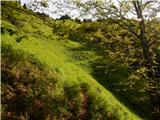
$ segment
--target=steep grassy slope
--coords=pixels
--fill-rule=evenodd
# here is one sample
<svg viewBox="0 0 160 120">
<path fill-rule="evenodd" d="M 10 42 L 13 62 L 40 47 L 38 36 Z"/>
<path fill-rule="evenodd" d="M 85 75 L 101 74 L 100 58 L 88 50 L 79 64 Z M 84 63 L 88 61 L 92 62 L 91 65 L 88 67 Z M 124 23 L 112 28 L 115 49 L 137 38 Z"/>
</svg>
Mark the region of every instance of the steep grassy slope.
<svg viewBox="0 0 160 120">
<path fill-rule="evenodd" d="M 54 119 L 60 120 L 64 119 L 73 120 L 77 119 L 109 120 L 113 119 L 128 120 L 136 120 L 141 119 L 133 113 L 117 100 L 115 98 L 112 94 L 100 85 L 89 73 L 90 70 L 83 66 L 89 65 L 86 61 L 93 57 L 96 59 L 100 57 L 95 52 L 91 51 L 84 51 L 82 58 L 77 58 L 71 49 L 76 49 L 86 47 L 82 44 L 71 41 L 63 37 L 58 36 L 53 34 L 53 29 L 45 24 L 43 20 L 38 18 L 33 14 L 21 8 L 20 6 L 13 2 L 2 2 L 2 117 L 5 119 Z M 89 55 L 89 59 L 85 57 Z"/>
</svg>

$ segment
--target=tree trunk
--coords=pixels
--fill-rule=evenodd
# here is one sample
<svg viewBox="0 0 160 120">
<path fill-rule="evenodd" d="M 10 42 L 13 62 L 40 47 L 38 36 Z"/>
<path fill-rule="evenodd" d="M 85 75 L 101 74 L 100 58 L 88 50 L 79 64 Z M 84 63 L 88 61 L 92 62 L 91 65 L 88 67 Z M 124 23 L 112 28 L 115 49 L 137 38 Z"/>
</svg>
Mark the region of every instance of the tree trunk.
<svg viewBox="0 0 160 120">
<path fill-rule="evenodd" d="M 153 61 L 151 59 L 151 54 L 150 54 L 148 42 L 145 31 L 145 23 L 142 13 L 142 7 L 140 2 L 138 1 L 133 1 L 133 4 L 137 14 L 137 18 L 140 19 L 139 25 L 140 29 L 139 37 L 138 37 L 141 43 L 142 48 L 143 50 L 143 54 L 145 62 L 145 67 L 147 68 L 146 79 L 146 80 L 148 83 L 146 91 L 149 93 L 151 106 L 151 116 L 153 120 L 157 120 L 160 119 L 160 97 L 159 93 L 160 95 L 158 88 L 159 81 L 158 79 L 160 78 L 156 78 L 156 77 L 153 71 Z"/>
<path fill-rule="evenodd" d="M 149 85 L 147 90 L 145 90 L 149 93 L 151 106 L 151 116 L 153 120 L 158 120 L 160 117 L 160 96 L 158 92 L 158 80 L 156 78 L 154 73 L 153 72 L 153 61 L 151 59 L 151 54 L 150 54 L 148 42 L 145 34 L 145 24 L 143 19 L 142 17 L 142 21 L 138 24 L 140 24 L 140 38 L 139 38 L 141 42 L 141 44 L 143 51 L 145 62 L 145 66 L 147 69 L 146 78 Z"/>
</svg>

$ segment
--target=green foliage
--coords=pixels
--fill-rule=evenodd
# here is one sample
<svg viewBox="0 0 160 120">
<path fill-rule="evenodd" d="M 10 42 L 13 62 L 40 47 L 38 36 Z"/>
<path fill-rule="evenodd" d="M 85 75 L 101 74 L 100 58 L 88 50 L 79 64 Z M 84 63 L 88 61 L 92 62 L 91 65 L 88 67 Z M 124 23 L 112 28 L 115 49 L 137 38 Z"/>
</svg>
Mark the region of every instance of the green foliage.
<svg viewBox="0 0 160 120">
<path fill-rule="evenodd" d="M 105 27 L 105 23 L 97 22 L 87 22 L 79 24 L 71 20 L 61 21 L 57 21 L 46 18 L 46 21 L 41 20 L 38 14 L 34 14 L 20 7 L 14 7 L 13 3 L 3 2 L 2 7 L 3 16 L 2 17 L 2 25 L 5 29 L 2 35 L 2 109 L 3 107 L 2 115 L 2 119 L 66 119 L 70 120 L 75 119 L 104 119 L 136 120 L 141 119 L 126 107 L 113 96 L 118 94 L 112 95 L 106 88 L 110 88 L 104 85 L 114 82 L 121 82 L 125 83 L 126 81 L 122 81 L 123 78 L 127 78 L 129 73 L 127 68 L 127 70 L 118 69 L 123 66 L 124 60 L 118 56 L 120 54 L 126 56 L 125 51 L 119 52 L 121 48 L 126 47 L 130 44 L 127 38 L 123 42 L 122 37 L 118 37 L 120 32 L 124 36 L 125 31 L 121 31 L 117 26 L 112 25 L 106 29 Z M 133 94 L 119 92 L 119 95 L 127 96 L 132 99 L 138 94 L 132 93 Z M 16 22 L 19 23 L 23 21 L 22 25 L 11 22 L 11 18 L 15 18 Z M 99 69 L 97 73 L 95 69 L 99 65 L 105 69 Z M 112 33 L 111 39 L 108 35 L 105 36 L 108 32 Z M 105 29 L 96 30 L 103 25 Z M 9 29 L 15 32 L 11 36 Z M 95 38 L 102 39 L 96 43 Z M 116 28 L 116 36 L 113 34 Z M 100 82 L 100 78 L 102 78 L 103 84 Z M 7 19 L 6 14 L 11 17 Z M 9 9 L 13 12 L 8 12 L 7 9 Z M 95 76 L 99 72 L 103 73 Z M 116 46 L 116 44 L 120 44 L 120 46 Z M 98 64 L 102 61 L 102 65 Z M 127 43 L 124 46 L 123 43 Z M 134 56 L 136 52 L 132 54 Z M 112 48 L 114 48 L 112 52 Z"/>
<path fill-rule="evenodd" d="M 102 57 L 96 57 L 96 55 L 90 56 L 90 54 L 85 54 L 88 52 L 83 53 L 78 49 L 74 49 L 72 57 L 78 64 L 82 66 L 85 64 L 80 61 L 89 60 L 85 65 L 85 67 L 92 67 L 91 71 L 97 80 L 99 82 L 113 93 L 117 98 L 134 111 L 144 117 L 148 116 L 149 111 L 150 107 L 150 103 L 148 92 L 147 94 L 145 85 L 149 84 L 145 80 L 144 72 L 145 74 L 146 69 L 144 66 L 143 52 L 140 45 L 140 41 L 136 38 L 130 33 L 126 30 L 121 29 L 119 26 L 106 20 L 102 22 L 87 22 L 83 23 L 75 29 L 73 33 L 64 32 L 65 35 L 71 35 L 76 37 L 66 37 L 69 39 L 83 43 L 89 50 L 93 50 Z M 159 43 L 157 40 L 158 34 L 149 41 L 155 41 L 156 44 L 152 45 L 151 50 L 155 52 Z M 67 31 L 67 29 L 72 32 L 72 27 L 69 26 L 65 28 L 59 26 L 59 30 L 63 30 Z M 157 25 L 156 30 L 160 29 Z M 132 22 L 136 24 L 136 21 L 130 21 Z M 75 23 L 70 21 L 70 25 L 71 24 Z M 142 109 L 138 109 L 140 105 Z M 55 33 L 59 33 L 57 30 Z M 148 28 L 147 32 L 150 30 Z M 80 48 L 83 50 L 85 48 Z M 137 29 L 137 26 L 134 27 Z M 62 26 L 61 24 L 58 25 Z M 155 54 L 154 52 L 151 53 Z"/>
</svg>

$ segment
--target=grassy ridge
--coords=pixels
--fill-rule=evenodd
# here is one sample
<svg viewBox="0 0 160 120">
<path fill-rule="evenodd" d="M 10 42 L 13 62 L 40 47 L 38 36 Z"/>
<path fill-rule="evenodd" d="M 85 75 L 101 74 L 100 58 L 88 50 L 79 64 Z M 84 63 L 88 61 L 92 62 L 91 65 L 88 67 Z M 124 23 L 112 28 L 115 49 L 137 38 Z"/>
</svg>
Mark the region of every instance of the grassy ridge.
<svg viewBox="0 0 160 120">
<path fill-rule="evenodd" d="M 83 58 L 89 54 L 90 58 L 95 57 L 95 59 L 99 57 L 97 54 L 92 51 L 88 52 L 85 56 L 81 58 L 73 57 L 74 53 L 70 49 L 77 49 L 85 46 L 79 43 L 71 41 L 63 37 L 58 36 L 53 34 L 53 29 L 43 23 L 43 21 L 32 14 L 27 13 L 18 11 L 11 6 L 4 2 L 6 4 L 2 4 L 2 29 L 3 27 L 2 36 L 2 92 L 3 90 L 2 96 L 6 95 L 6 91 L 8 91 L 14 95 L 6 97 L 2 100 L 2 104 L 3 110 L 2 117 L 11 119 L 13 118 L 20 117 L 36 119 L 40 118 L 47 119 L 92 119 L 99 120 L 97 119 L 105 120 L 109 119 L 132 120 L 136 120 L 140 119 L 140 118 L 127 109 L 124 105 L 117 100 L 115 98 L 112 94 L 103 87 L 89 74 L 89 70 L 85 69 L 79 65 L 77 65 L 79 60 L 84 65 L 89 63 L 85 61 L 89 59 L 89 58 L 83 60 Z M 14 102 L 15 106 L 11 103 L 6 103 L 3 101 L 7 100 L 9 101 L 13 99 L 13 96 L 19 102 Z M 36 83 L 28 83 L 30 87 L 25 86 L 25 82 L 30 80 Z M 16 91 L 20 90 L 20 95 L 16 92 L 12 92 L 9 88 L 13 88 Z M 35 107 L 40 107 L 43 111 L 34 111 Z M 21 104 L 26 103 L 23 107 L 17 107 L 17 104 Z M 23 96 L 25 90 L 30 97 L 29 99 L 24 94 Z M 5 79 L 12 81 L 10 85 Z M 27 98 L 21 101 L 19 100 L 22 97 Z M 17 23 L 11 21 L 12 17 Z M 21 90 L 17 87 L 15 85 L 21 86 Z M 12 12 L 7 12 L 8 7 Z M 11 18 L 6 17 L 7 13 Z M 27 69 L 30 72 L 27 76 Z M 42 103 L 42 106 L 37 103 L 38 102 Z M 18 78 L 21 82 L 17 83 Z M 19 7 L 20 10 L 23 11 L 23 9 Z M 19 112 L 22 108 L 23 112 Z M 30 78 L 29 77 L 30 75 L 34 75 Z M 24 108 L 29 107 L 29 110 Z M 44 116 L 41 115 L 45 112 Z"/>
</svg>

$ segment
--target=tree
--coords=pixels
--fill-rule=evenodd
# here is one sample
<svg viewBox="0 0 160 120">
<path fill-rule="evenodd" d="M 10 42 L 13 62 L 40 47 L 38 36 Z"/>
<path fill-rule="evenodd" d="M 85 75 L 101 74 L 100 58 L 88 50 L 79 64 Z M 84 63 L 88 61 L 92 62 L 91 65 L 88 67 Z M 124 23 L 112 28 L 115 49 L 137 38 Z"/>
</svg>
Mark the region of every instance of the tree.
<svg viewBox="0 0 160 120">
<path fill-rule="evenodd" d="M 154 31 L 154 29 L 150 27 L 149 22 L 154 22 L 158 23 L 153 19 L 155 18 L 157 13 L 160 12 L 160 2 L 151 0 L 145 1 L 139 0 L 127 1 L 123 1 L 117 0 L 117 4 L 116 4 L 111 0 L 103 0 L 101 1 L 95 0 L 93 1 L 89 0 L 85 2 L 83 1 L 74 1 L 73 3 L 77 5 L 81 10 L 86 13 L 87 12 L 99 19 L 106 19 L 113 23 L 117 24 L 122 28 L 126 30 L 131 33 L 138 40 L 139 40 L 141 47 L 143 51 L 143 57 L 144 63 L 142 67 L 146 70 L 142 73 L 145 78 L 146 84 L 146 92 L 148 92 L 150 97 L 152 111 L 151 109 L 153 120 L 157 120 L 160 116 L 160 79 L 158 71 L 160 67 L 159 65 L 160 61 L 157 61 L 160 47 L 158 47 L 160 44 L 159 40 L 160 38 L 158 31 Z M 136 16 L 136 20 L 131 20 L 131 15 L 135 18 Z M 150 30 L 153 36 L 150 35 L 151 33 L 147 33 L 146 30 Z M 152 44 L 152 43 L 156 43 L 157 44 Z M 155 36 L 157 37 L 152 37 Z"/>
<path fill-rule="evenodd" d="M 83 19 L 83 22 L 92 22 L 92 19 Z"/>
<path fill-rule="evenodd" d="M 72 18 L 68 15 L 64 15 L 60 17 L 59 20 L 70 20 Z"/>
<path fill-rule="evenodd" d="M 27 9 L 27 7 L 25 3 L 24 2 L 23 8 L 26 9 Z"/>
</svg>

